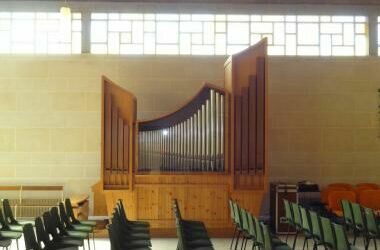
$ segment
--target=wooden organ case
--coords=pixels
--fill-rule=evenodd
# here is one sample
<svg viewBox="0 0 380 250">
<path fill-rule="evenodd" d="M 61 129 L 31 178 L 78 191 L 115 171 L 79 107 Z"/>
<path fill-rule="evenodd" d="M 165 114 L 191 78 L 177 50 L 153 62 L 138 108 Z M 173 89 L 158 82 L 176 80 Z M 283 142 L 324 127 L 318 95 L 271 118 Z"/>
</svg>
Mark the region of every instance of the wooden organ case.
<svg viewBox="0 0 380 250">
<path fill-rule="evenodd" d="M 225 88 L 222 89 L 207 83 L 189 102 L 174 112 L 153 120 L 136 121 L 136 99 L 133 94 L 124 90 L 103 76 L 102 125 L 102 180 L 96 187 L 105 197 L 108 213 L 111 214 L 118 199 L 123 199 L 127 215 L 133 219 L 150 221 L 153 234 L 175 235 L 175 226 L 172 210 L 172 199 L 177 198 L 182 209 L 184 218 L 204 221 L 210 233 L 216 236 L 229 235 L 232 228 L 227 199 L 232 198 L 255 215 L 259 214 L 264 194 L 268 191 L 267 128 L 267 62 L 266 58 L 267 42 L 263 40 L 257 44 L 237 54 L 232 55 L 225 63 Z"/>
</svg>

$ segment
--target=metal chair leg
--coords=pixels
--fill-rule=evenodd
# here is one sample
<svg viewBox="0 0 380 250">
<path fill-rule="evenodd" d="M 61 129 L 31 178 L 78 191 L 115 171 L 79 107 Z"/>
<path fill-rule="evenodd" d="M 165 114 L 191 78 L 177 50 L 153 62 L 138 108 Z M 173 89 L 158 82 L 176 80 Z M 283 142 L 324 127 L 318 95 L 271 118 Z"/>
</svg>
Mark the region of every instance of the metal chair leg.
<svg viewBox="0 0 380 250">
<path fill-rule="evenodd" d="M 294 250 L 295 248 L 298 235 L 298 231 L 297 229 L 295 236 L 293 244 L 293 248 L 292 249 Z"/>
<path fill-rule="evenodd" d="M 238 232 L 235 244 L 235 248 L 233 249 L 237 250 L 239 240 L 240 234 L 241 233 L 239 230 Z"/>
<path fill-rule="evenodd" d="M 19 250 L 19 243 L 17 238 L 16 241 L 17 250 Z"/>
<path fill-rule="evenodd" d="M 304 250 L 306 245 L 307 239 L 306 237 L 305 237 L 303 245 L 303 250 Z"/>
<path fill-rule="evenodd" d="M 235 227 L 233 237 L 231 241 L 230 248 L 228 249 L 232 249 L 233 244 L 237 230 L 237 227 Z"/>
<path fill-rule="evenodd" d="M 287 228 L 286 241 L 285 242 L 287 243 L 290 230 L 290 225 L 289 222 Z"/>
<path fill-rule="evenodd" d="M 95 250 L 95 244 L 96 246 L 95 241 L 95 234 L 94 230 L 92 234 L 93 236 L 93 242 L 94 250 Z"/>
</svg>

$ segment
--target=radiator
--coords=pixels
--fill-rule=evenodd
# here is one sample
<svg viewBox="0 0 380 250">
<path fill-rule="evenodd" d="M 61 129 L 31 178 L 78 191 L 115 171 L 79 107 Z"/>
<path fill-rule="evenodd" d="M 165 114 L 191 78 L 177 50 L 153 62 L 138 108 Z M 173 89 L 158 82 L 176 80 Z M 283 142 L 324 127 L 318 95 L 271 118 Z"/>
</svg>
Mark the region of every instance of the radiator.
<svg viewBox="0 0 380 250">
<path fill-rule="evenodd" d="M 46 199 L 43 198 L 39 199 L 22 199 L 21 203 L 19 199 L 14 199 L 10 200 L 11 207 L 13 211 L 14 216 L 18 219 L 33 219 L 37 217 L 42 216 L 43 213 L 50 210 L 51 207 L 58 206 L 58 203 L 62 201 L 61 199 Z"/>
</svg>

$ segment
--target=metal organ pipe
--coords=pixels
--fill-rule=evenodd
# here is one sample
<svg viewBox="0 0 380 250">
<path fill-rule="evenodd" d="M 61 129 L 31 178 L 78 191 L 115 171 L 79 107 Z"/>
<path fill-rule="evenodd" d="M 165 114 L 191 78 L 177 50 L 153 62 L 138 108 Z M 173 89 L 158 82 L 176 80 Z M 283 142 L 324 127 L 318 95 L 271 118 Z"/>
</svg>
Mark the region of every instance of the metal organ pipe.
<svg viewBox="0 0 380 250">
<path fill-rule="evenodd" d="M 139 155 L 139 164 L 138 171 L 158 171 L 181 172 L 224 172 L 224 96 L 222 92 L 209 88 L 207 96 L 203 96 L 203 100 L 198 106 L 195 112 L 188 117 L 180 120 L 167 127 L 156 127 L 150 130 L 146 129 L 139 131 L 138 145 Z"/>
</svg>

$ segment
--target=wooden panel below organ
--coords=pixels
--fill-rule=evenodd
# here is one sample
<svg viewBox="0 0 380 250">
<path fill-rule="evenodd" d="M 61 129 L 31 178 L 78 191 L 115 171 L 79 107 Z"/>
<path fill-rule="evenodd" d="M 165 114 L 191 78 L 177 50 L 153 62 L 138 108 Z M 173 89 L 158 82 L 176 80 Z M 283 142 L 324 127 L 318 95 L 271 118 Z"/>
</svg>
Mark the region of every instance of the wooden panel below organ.
<svg viewBox="0 0 380 250">
<path fill-rule="evenodd" d="M 230 236 L 233 228 L 232 226 L 228 204 L 228 200 L 230 197 L 237 200 L 249 211 L 259 217 L 264 191 L 233 191 L 229 183 L 229 179 L 228 175 L 221 175 L 207 183 L 207 177 L 201 178 L 195 175 L 185 177 L 181 175 L 173 184 L 171 176 L 137 175 L 136 177 L 133 191 L 111 191 L 113 190 L 106 191 L 108 212 L 111 212 L 118 199 L 123 199 L 128 217 L 132 219 L 145 220 L 150 222 L 153 235 L 175 236 L 175 223 L 172 208 L 172 199 L 177 197 L 182 214 L 185 219 L 202 220 L 206 225 L 208 230 L 212 236 L 224 237 Z"/>
</svg>

